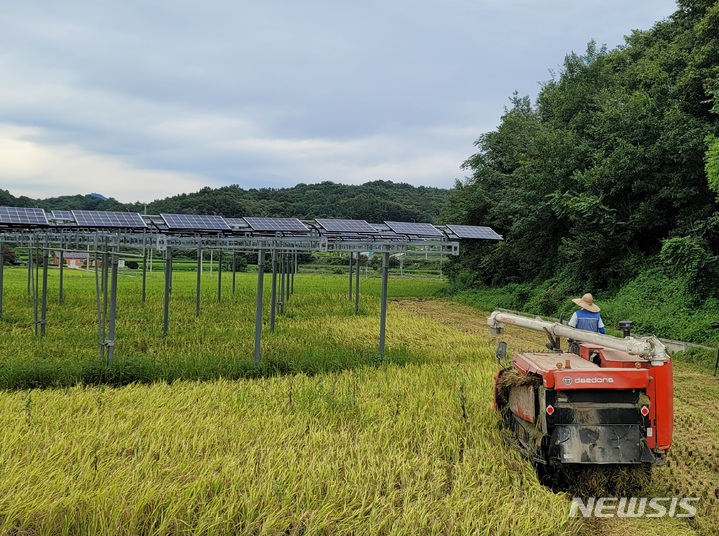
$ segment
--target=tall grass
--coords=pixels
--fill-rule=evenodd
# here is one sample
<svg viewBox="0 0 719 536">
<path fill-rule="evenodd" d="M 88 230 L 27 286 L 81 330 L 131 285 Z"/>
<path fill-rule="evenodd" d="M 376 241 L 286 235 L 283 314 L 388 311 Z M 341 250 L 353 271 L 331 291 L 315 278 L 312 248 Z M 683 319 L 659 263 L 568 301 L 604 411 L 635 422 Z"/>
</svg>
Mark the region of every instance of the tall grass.
<svg viewBox="0 0 719 536">
<path fill-rule="evenodd" d="M 235 382 L 223 380 L 207 383 L 182 382 L 111 389 L 77 387 L 58 390 L 34 390 L 0 394 L 3 411 L 0 415 L 2 466 L 0 481 L 0 533 L 7 534 L 502 534 L 570 534 L 578 524 L 567 517 L 569 501 L 539 485 L 530 467 L 505 445 L 491 403 L 491 361 L 486 347 L 481 360 L 461 364 L 368 368 L 310 378 L 306 375 Z"/>
</svg>

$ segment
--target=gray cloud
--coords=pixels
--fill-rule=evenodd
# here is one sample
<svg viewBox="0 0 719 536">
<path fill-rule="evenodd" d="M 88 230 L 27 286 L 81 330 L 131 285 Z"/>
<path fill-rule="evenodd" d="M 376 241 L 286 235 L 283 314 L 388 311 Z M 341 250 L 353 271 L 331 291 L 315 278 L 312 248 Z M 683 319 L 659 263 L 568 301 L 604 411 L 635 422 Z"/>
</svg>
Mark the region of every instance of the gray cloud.
<svg viewBox="0 0 719 536">
<path fill-rule="evenodd" d="M 525 0 L 372 1 L 353 3 L 318 1 L 147 1 L 101 2 L 70 0 L 63 2 L 18 2 L 5 7 L 0 24 L 0 147 L 15 153 L 0 160 L 0 186 L 16 195 L 45 196 L 99 191 L 124 201 L 144 200 L 234 182 L 244 187 L 281 186 L 324 180 L 351 183 L 380 179 L 449 187 L 460 174 L 459 165 L 471 154 L 473 141 L 482 133 L 495 127 L 512 91 L 534 96 L 569 51 L 583 51 L 590 38 L 614 48 L 634 28 L 646 29 L 675 10 L 673 0 L 555 1 L 547 4 Z M 151 189 L 147 177 L 156 177 Z"/>
</svg>

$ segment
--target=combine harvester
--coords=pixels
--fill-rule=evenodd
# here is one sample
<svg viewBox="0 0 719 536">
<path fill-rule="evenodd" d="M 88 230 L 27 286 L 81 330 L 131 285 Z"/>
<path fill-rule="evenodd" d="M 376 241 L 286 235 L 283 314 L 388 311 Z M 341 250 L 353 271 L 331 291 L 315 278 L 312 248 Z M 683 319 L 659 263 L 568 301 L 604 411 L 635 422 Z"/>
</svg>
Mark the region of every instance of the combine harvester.
<svg viewBox="0 0 719 536">
<path fill-rule="evenodd" d="M 609 466 L 645 470 L 654 465 L 664 463 L 672 441 L 673 423 L 673 385 L 672 362 L 663 344 L 655 337 L 629 337 L 630 323 L 622 323 L 623 338 L 575 329 L 561 323 L 555 323 L 498 310 L 492 313 L 487 322 L 494 334 L 502 334 L 505 324 L 545 332 L 549 339 L 547 353 L 516 353 L 510 363 L 506 363 L 506 342 L 500 342 L 496 353 L 502 367 L 495 378 L 495 407 L 500 411 L 507 426 L 513 433 L 512 443 L 535 464 L 540 474 L 551 474 L 559 471 L 602 467 L 605 473 Z M 560 347 L 560 337 L 568 337 L 569 349 L 564 352 Z"/>
</svg>

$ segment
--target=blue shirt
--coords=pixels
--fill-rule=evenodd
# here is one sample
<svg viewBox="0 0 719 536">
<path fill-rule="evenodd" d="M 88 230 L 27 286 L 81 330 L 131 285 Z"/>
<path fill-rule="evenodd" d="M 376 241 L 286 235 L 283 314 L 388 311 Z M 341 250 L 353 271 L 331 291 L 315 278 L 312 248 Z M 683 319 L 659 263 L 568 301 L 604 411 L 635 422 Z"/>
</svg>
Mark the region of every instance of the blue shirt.
<svg viewBox="0 0 719 536">
<path fill-rule="evenodd" d="M 599 313 L 590 312 L 584 309 L 580 309 L 574 313 L 568 323 L 569 327 L 574 327 L 578 329 L 605 334 L 604 324 Z"/>
</svg>

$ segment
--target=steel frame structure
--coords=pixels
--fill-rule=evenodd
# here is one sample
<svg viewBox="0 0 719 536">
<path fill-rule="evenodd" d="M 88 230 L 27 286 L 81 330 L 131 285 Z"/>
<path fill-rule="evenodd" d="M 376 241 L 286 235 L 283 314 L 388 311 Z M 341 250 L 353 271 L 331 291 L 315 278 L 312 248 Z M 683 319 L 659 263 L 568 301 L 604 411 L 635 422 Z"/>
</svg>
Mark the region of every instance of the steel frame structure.
<svg viewBox="0 0 719 536">
<path fill-rule="evenodd" d="M 459 242 L 449 238 L 450 234 L 445 231 L 436 237 L 416 237 L 380 231 L 370 234 L 326 232 L 317 222 L 302 222 L 308 226 L 308 233 L 288 234 L 282 232 L 256 231 L 246 228 L 229 231 L 167 230 L 153 229 L 149 223 L 158 216 L 142 216 L 148 226 L 142 229 L 86 228 L 60 224 L 38 227 L 0 226 L 0 320 L 2 319 L 3 283 L 2 249 L 5 244 L 28 249 L 28 294 L 32 288 L 36 334 L 39 325 L 44 336 L 46 322 L 48 253 L 52 250 L 60 252 L 60 304 L 63 300 L 63 254 L 68 251 L 82 249 L 95 258 L 103 257 L 101 274 L 95 267 L 100 357 L 111 363 L 114 355 L 118 268 L 120 257 L 136 256 L 146 261 L 149 250 L 165 253 L 165 281 L 163 334 L 168 335 L 169 299 L 172 287 L 172 250 L 217 251 L 221 253 L 258 252 L 258 273 L 254 360 L 259 363 L 262 329 L 264 268 L 265 255 L 269 253 L 272 261 L 272 287 L 270 330 L 274 332 L 276 311 L 283 315 L 288 299 L 294 290 L 294 275 L 297 271 L 297 254 L 301 252 L 331 252 L 350 255 L 349 295 L 352 300 L 352 269 L 356 261 L 355 312 L 359 312 L 360 252 L 382 253 L 382 285 L 379 340 L 379 352 L 384 353 L 389 262 L 390 254 L 404 253 L 442 256 L 459 254 Z M 33 251 L 43 250 L 41 306 L 38 313 L 39 266 L 35 266 L 35 285 L 31 285 L 33 266 Z M 198 264 L 196 315 L 200 315 L 200 268 Z M 145 302 L 146 272 L 147 261 L 143 263 L 142 302 Z M 221 300 L 221 270 L 218 279 L 218 300 Z M 281 276 L 279 300 L 277 294 L 277 274 Z M 234 265 L 233 261 L 233 293 L 234 289 Z"/>
</svg>

